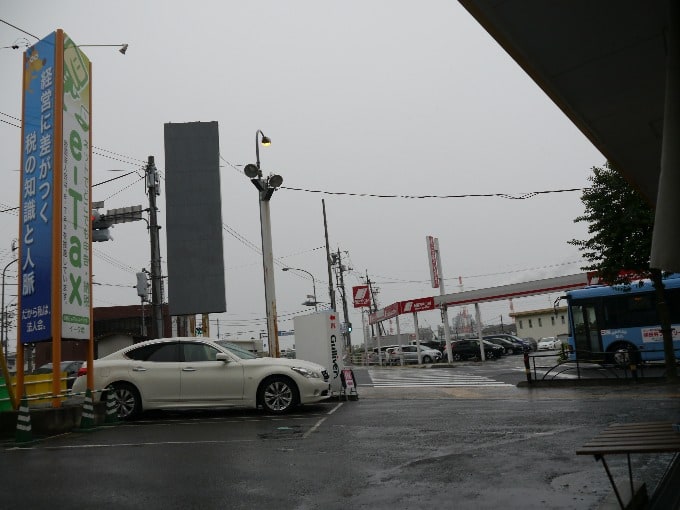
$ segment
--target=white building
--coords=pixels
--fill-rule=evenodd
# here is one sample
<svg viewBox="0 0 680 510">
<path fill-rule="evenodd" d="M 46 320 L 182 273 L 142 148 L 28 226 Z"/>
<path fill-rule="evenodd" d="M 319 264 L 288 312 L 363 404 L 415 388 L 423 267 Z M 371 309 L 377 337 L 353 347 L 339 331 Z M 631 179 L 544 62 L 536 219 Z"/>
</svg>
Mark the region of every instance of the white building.
<svg viewBox="0 0 680 510">
<path fill-rule="evenodd" d="M 519 312 L 513 312 L 509 314 L 515 321 L 517 336 L 524 338 L 533 338 L 537 340 L 543 337 L 549 337 L 566 336 L 568 333 L 568 328 L 567 307 L 559 307 Z"/>
</svg>

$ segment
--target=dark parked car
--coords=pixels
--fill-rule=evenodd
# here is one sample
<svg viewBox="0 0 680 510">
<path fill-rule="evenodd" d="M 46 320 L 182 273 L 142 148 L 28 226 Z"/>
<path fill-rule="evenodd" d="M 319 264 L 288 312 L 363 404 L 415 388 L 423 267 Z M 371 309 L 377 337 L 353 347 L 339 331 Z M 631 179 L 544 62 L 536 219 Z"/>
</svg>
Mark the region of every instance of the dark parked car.
<svg viewBox="0 0 680 510">
<path fill-rule="evenodd" d="M 535 338 L 531 337 L 525 337 L 521 339 L 523 340 L 531 345 L 533 351 L 537 351 L 538 350 L 537 346 L 538 342 Z"/>
<path fill-rule="evenodd" d="M 470 340 L 465 340 L 453 341 L 451 344 L 452 356 L 454 361 L 478 358 L 480 355 L 480 349 L 478 340 L 474 339 Z M 504 353 L 505 349 L 500 346 L 484 340 L 484 350 L 486 359 L 492 359 L 501 357 Z M 447 353 L 445 351 L 442 356 L 447 357 Z"/>
<path fill-rule="evenodd" d="M 511 334 L 505 334 L 501 333 L 499 334 L 495 334 L 482 337 L 487 340 L 490 337 L 502 338 L 508 340 L 521 346 L 525 350 L 529 351 L 538 349 L 536 346 L 530 342 Z"/>
<path fill-rule="evenodd" d="M 502 346 L 505 350 L 505 354 L 520 354 L 524 352 L 524 346 L 513 342 L 507 339 L 499 337 L 483 337 L 488 341 L 497 345 Z"/>
</svg>

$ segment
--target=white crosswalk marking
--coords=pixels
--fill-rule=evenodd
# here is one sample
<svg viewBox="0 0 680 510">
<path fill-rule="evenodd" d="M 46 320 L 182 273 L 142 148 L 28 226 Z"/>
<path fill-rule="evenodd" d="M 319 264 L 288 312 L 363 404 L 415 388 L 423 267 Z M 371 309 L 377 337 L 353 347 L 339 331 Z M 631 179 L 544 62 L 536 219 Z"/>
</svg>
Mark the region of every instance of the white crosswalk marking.
<svg viewBox="0 0 680 510">
<path fill-rule="evenodd" d="M 383 369 L 373 368 L 368 371 L 374 387 L 459 387 L 463 386 L 486 387 L 494 387 L 513 386 L 513 385 L 494 380 L 487 377 L 443 369 Z"/>
</svg>

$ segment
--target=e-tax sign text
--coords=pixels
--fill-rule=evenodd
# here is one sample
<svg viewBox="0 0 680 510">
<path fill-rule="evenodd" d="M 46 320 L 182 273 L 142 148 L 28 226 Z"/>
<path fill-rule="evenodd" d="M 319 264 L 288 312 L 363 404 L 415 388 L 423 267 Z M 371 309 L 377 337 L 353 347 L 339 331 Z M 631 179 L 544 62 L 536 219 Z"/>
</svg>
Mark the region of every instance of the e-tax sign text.
<svg viewBox="0 0 680 510">
<path fill-rule="evenodd" d="M 61 146 L 63 150 L 61 249 L 61 282 L 62 338 L 87 339 L 90 334 L 90 182 L 90 112 L 91 98 L 90 62 L 69 37 L 64 34 L 63 67 L 63 134 Z"/>
</svg>

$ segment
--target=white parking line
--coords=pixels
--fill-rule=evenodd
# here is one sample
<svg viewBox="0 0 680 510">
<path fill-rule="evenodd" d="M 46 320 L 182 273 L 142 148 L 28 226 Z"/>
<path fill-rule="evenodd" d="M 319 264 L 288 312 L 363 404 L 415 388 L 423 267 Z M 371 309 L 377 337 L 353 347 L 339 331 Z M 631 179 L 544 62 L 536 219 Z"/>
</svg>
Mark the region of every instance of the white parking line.
<svg viewBox="0 0 680 510">
<path fill-rule="evenodd" d="M 154 442 L 121 443 L 109 444 L 99 444 L 54 446 L 40 447 L 39 449 L 47 450 L 60 450 L 77 449 L 100 448 L 128 447 L 139 446 L 158 446 L 179 445 L 212 444 L 224 444 L 233 443 L 254 442 L 258 440 L 254 439 L 243 439 L 241 440 L 214 440 L 192 441 L 176 441 Z M 38 449 L 33 447 L 16 447 L 12 448 L 7 448 L 6 451 L 27 450 Z"/>
<path fill-rule="evenodd" d="M 343 405 L 343 403 L 338 403 L 335 407 L 328 412 L 326 417 L 322 418 L 313 426 L 302 436 L 302 440 L 308 438 L 311 434 L 317 430 L 326 419 Z"/>
</svg>

